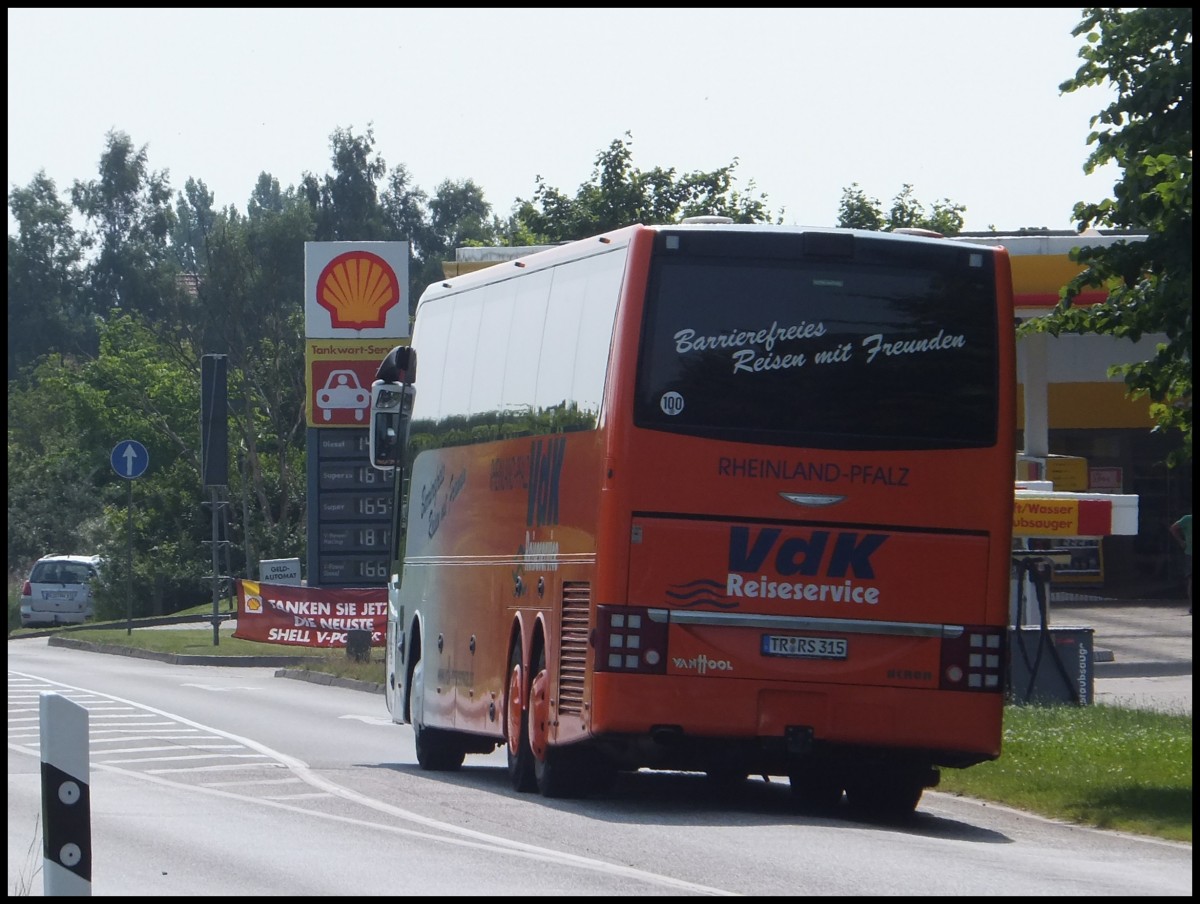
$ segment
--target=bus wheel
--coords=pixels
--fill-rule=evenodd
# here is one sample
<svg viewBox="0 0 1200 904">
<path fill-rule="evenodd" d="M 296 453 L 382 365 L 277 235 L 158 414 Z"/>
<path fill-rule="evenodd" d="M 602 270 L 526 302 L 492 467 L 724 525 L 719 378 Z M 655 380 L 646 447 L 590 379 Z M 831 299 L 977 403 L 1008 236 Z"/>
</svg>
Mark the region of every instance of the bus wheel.
<svg viewBox="0 0 1200 904">
<path fill-rule="evenodd" d="M 716 767 L 706 771 L 706 780 L 711 786 L 720 790 L 731 790 L 744 784 L 750 776 L 745 770 L 731 767 Z"/>
<path fill-rule="evenodd" d="M 789 775 L 790 786 L 796 801 L 801 809 L 816 812 L 833 810 L 841 801 L 843 794 L 842 783 L 832 770 L 810 765 L 799 765 L 793 767 Z"/>
<path fill-rule="evenodd" d="M 547 750 L 545 758 L 541 760 L 535 760 L 535 772 L 538 789 L 543 796 L 549 798 L 576 798 L 586 796 L 594 789 L 584 760 L 574 749 L 554 747 Z"/>
<path fill-rule="evenodd" d="M 545 798 L 564 798 L 577 796 L 580 792 L 580 775 L 574 764 L 570 751 L 549 747 L 550 695 L 549 680 L 544 649 L 539 648 L 533 670 L 533 676 L 530 682 L 526 716 L 526 734 L 532 757 L 533 770 L 536 787 Z"/>
<path fill-rule="evenodd" d="M 508 694 L 506 705 L 507 765 L 511 785 L 517 792 L 528 792 L 536 790 L 537 786 L 534 771 L 534 757 L 530 748 L 528 728 L 523 703 L 526 696 L 524 685 L 524 672 L 521 666 L 520 647 L 514 647 L 510 665 Z"/>
<path fill-rule="evenodd" d="M 530 685 L 526 720 L 528 741 L 535 764 L 544 762 L 548 748 L 549 720 L 549 701 L 550 693 L 548 673 L 546 667 L 544 650 L 539 650 Z"/>
<path fill-rule="evenodd" d="M 461 744 L 455 743 L 452 734 L 435 729 L 425 727 L 423 721 L 423 659 L 419 659 L 414 667 L 410 703 L 410 714 L 414 735 L 417 763 L 425 771 L 452 771 L 460 768 L 465 758 L 465 751 Z"/>
<path fill-rule="evenodd" d="M 454 740 L 451 734 L 435 729 L 428 728 L 419 723 L 413 725 L 417 761 L 421 768 L 428 771 L 454 771 L 461 767 L 465 758 L 465 752 L 462 746 Z"/>
<path fill-rule="evenodd" d="M 928 783 L 924 774 L 910 769 L 882 769 L 870 772 L 860 771 L 846 781 L 846 794 L 848 807 L 856 813 L 874 817 L 897 818 L 911 815 L 916 809 Z"/>
</svg>

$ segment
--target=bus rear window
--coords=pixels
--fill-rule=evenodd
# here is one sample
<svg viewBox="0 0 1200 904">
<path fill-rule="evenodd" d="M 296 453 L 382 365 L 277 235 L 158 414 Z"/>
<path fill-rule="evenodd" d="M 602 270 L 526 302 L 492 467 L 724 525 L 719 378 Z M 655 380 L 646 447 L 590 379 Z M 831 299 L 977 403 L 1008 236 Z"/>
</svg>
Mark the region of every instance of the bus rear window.
<svg viewBox="0 0 1200 904">
<path fill-rule="evenodd" d="M 870 254 L 871 240 L 858 239 L 857 254 L 841 258 L 774 255 L 770 258 L 657 254 L 648 290 L 637 385 L 635 423 L 640 427 L 736 441 L 838 449 L 922 449 L 987 447 L 996 443 L 998 402 L 996 289 L 992 255 L 946 243 L 945 252 L 923 249 L 907 264 L 902 253 Z"/>
</svg>

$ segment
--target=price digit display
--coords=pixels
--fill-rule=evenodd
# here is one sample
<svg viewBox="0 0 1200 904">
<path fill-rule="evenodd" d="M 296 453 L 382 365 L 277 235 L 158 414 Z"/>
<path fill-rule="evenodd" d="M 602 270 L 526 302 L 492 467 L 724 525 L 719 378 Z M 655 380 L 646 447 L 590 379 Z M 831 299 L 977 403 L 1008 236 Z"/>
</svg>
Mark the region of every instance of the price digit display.
<svg viewBox="0 0 1200 904">
<path fill-rule="evenodd" d="M 308 545 L 309 580 L 315 586 L 382 586 L 388 582 L 391 554 L 394 471 L 384 472 L 370 466 L 368 459 L 368 431 L 364 428 L 310 428 L 308 440 L 310 497 L 308 527 L 310 541 Z"/>
</svg>

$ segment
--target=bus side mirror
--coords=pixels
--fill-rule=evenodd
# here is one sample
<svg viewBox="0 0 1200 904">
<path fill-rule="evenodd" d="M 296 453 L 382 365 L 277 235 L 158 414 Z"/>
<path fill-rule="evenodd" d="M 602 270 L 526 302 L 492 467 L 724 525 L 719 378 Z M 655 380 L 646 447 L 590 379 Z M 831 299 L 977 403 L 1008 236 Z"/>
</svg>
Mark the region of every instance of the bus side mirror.
<svg viewBox="0 0 1200 904">
<path fill-rule="evenodd" d="M 381 470 L 390 470 L 399 465 L 404 451 L 415 392 L 414 387 L 408 383 L 400 384 L 376 380 L 371 386 L 371 419 L 369 433 L 369 456 L 372 466 Z"/>
<path fill-rule="evenodd" d="M 380 382 L 389 383 L 411 384 L 415 383 L 416 361 L 416 352 L 409 346 L 395 346 L 385 357 L 378 367 L 375 380 Z"/>
</svg>

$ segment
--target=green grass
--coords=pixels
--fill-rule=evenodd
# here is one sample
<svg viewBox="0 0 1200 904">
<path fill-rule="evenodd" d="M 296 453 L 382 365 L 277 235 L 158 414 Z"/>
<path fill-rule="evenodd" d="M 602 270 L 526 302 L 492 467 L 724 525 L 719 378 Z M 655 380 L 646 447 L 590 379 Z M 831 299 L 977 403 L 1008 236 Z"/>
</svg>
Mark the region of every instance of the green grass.
<svg viewBox="0 0 1200 904">
<path fill-rule="evenodd" d="M 112 645 L 172 654 L 234 656 L 270 656 L 275 657 L 298 656 L 317 658 L 332 651 L 320 648 L 256 642 L 233 637 L 228 629 L 221 629 L 216 646 L 211 625 L 182 628 L 161 628 L 135 627 L 131 632 L 113 622 L 113 627 L 100 627 L 60 631 L 65 636 L 97 644 Z"/>
<path fill-rule="evenodd" d="M 305 668 L 351 679 L 382 684 L 384 669 L 382 649 L 373 650 L 370 662 L 360 662 L 349 657 L 345 648 L 332 649 L 264 643 L 232 637 L 228 630 L 221 630 L 217 645 L 213 645 L 213 629 L 209 626 L 202 628 L 175 628 L 167 629 L 135 628 L 131 633 L 125 628 L 101 628 L 70 632 L 67 636 L 92 643 L 180 655 L 302 657 L 304 662 L 288 668 Z"/>
<path fill-rule="evenodd" d="M 1007 705 L 1001 758 L 963 770 L 944 769 L 938 790 L 989 801 L 1075 824 L 1192 843 L 1192 716 L 1122 708 L 1101 704 L 1079 707 L 1062 704 L 1051 706 Z M 381 649 L 375 649 L 369 662 L 356 662 L 342 649 L 332 650 L 244 641 L 222 631 L 215 647 L 211 625 L 184 629 L 128 628 L 123 621 L 70 632 L 69 636 L 94 642 L 176 654 L 236 656 L 305 656 L 302 668 L 382 685 L 384 668 Z M 211 604 L 178 614 L 211 615 Z M 31 632 L 9 631 L 12 637 Z"/>
<path fill-rule="evenodd" d="M 943 770 L 940 790 L 991 801 L 1072 823 L 1192 843 L 1192 716 L 1169 714 L 1097 704 L 1079 707 L 1064 704 L 1053 706 L 1006 706 L 1001 758 L 963 770 Z"/>
<path fill-rule="evenodd" d="M 296 666 L 337 676 L 377 684 L 383 684 L 384 667 L 382 649 L 373 649 L 370 661 L 360 662 L 348 656 L 344 648 L 332 649 L 256 642 L 233 637 L 228 628 L 220 631 L 215 646 L 211 624 L 197 623 L 195 627 L 165 629 L 134 626 L 131 631 L 127 619 L 109 622 L 90 622 L 83 626 L 66 626 L 51 630 L 66 637 L 100 645 L 122 647 L 176 655 L 303 657 L 305 663 Z M 173 616 L 212 616 L 212 603 L 176 612 Z M 47 628 L 13 629 L 10 622 L 9 638 L 45 633 Z M 231 599 L 218 604 L 218 611 L 226 615 L 232 612 Z"/>
</svg>

